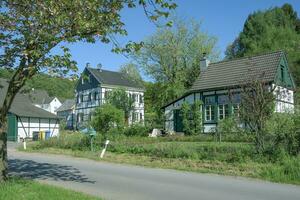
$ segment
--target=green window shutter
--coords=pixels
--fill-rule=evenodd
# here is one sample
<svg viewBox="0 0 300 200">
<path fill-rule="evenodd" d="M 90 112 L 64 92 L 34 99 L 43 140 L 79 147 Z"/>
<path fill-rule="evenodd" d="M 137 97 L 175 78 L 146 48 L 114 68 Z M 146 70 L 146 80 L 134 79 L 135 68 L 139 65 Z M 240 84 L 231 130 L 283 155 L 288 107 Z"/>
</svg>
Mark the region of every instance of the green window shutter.
<svg viewBox="0 0 300 200">
<path fill-rule="evenodd" d="M 8 117 L 8 131 L 7 136 L 8 141 L 17 141 L 17 119 L 15 115 L 13 114 L 9 114 Z"/>
</svg>

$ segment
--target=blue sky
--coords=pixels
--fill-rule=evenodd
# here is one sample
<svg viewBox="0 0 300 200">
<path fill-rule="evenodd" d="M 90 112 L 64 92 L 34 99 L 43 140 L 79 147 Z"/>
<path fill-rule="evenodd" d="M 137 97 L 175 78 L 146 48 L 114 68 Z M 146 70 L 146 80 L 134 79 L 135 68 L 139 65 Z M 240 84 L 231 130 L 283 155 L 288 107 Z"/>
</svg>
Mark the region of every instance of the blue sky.
<svg viewBox="0 0 300 200">
<path fill-rule="evenodd" d="M 259 10 L 263 10 L 272 7 L 281 6 L 285 3 L 290 3 L 300 16 L 300 0 L 217 0 L 175 0 L 178 6 L 176 10 L 176 15 L 188 18 L 193 18 L 198 21 L 202 21 L 202 30 L 217 37 L 218 41 L 217 45 L 221 53 L 221 59 L 224 55 L 224 52 L 228 44 L 232 42 L 243 28 L 243 25 L 248 15 L 253 12 Z M 104 69 L 117 71 L 122 64 L 130 62 L 130 60 L 122 55 L 113 53 L 110 51 L 112 46 L 98 42 L 94 44 L 78 43 L 69 45 L 73 58 L 78 63 L 79 71 L 80 73 L 88 61 L 92 66 L 96 66 L 100 62 Z M 155 32 L 156 28 L 145 16 L 142 9 L 137 8 L 135 9 L 127 9 L 122 12 L 123 20 L 126 24 L 126 28 L 129 34 L 120 40 L 124 45 L 128 40 L 136 41 L 140 41 Z"/>
</svg>

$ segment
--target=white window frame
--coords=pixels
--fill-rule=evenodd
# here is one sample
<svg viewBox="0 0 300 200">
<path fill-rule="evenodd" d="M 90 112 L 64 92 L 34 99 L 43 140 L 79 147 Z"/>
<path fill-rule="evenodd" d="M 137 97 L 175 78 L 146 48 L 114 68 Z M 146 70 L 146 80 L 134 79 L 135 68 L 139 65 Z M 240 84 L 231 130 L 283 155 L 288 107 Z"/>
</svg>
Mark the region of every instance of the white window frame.
<svg viewBox="0 0 300 200">
<path fill-rule="evenodd" d="M 229 113 L 229 108 L 228 104 L 219 104 L 218 107 L 218 119 L 221 120 L 226 119 L 224 118 L 228 117 Z M 226 117 L 226 107 L 227 105 L 227 110 L 228 114 Z"/>
<path fill-rule="evenodd" d="M 240 104 L 233 104 L 232 107 L 233 115 L 237 117 L 239 117 L 240 108 Z"/>
<path fill-rule="evenodd" d="M 212 113 L 214 113 L 213 108 L 214 110 L 214 105 L 206 105 L 205 108 L 205 121 L 213 121 L 214 119 L 212 117 Z M 206 114 L 210 113 L 209 114 L 209 115 Z"/>
</svg>

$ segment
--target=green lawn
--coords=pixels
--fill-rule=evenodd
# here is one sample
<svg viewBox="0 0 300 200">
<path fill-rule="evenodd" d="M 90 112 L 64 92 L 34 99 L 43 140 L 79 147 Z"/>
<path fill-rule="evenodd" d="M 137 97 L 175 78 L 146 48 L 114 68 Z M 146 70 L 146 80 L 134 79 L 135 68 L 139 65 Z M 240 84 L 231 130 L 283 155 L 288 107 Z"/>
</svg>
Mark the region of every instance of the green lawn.
<svg viewBox="0 0 300 200">
<path fill-rule="evenodd" d="M 0 185 L 0 199 L 3 200 L 101 200 L 100 198 L 92 197 L 81 193 L 68 190 L 57 187 L 39 183 L 34 181 L 17 178 L 13 178 L 7 182 Z"/>
</svg>

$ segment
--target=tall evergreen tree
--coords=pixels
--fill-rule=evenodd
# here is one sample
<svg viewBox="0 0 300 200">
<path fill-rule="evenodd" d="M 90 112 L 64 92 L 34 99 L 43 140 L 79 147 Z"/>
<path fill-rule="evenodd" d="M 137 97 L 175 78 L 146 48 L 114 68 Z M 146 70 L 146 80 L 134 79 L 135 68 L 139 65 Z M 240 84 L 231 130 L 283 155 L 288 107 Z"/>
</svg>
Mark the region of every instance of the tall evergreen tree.
<svg viewBox="0 0 300 200">
<path fill-rule="evenodd" d="M 291 70 L 297 86 L 300 84 L 300 20 L 293 8 L 290 4 L 285 4 L 281 7 L 277 7 L 265 10 L 266 11 L 258 11 L 250 14 L 245 22 L 243 30 L 230 46 L 228 46 L 225 54 L 227 59 L 253 55 L 265 52 L 280 50 L 284 50 L 287 54 Z"/>
</svg>

